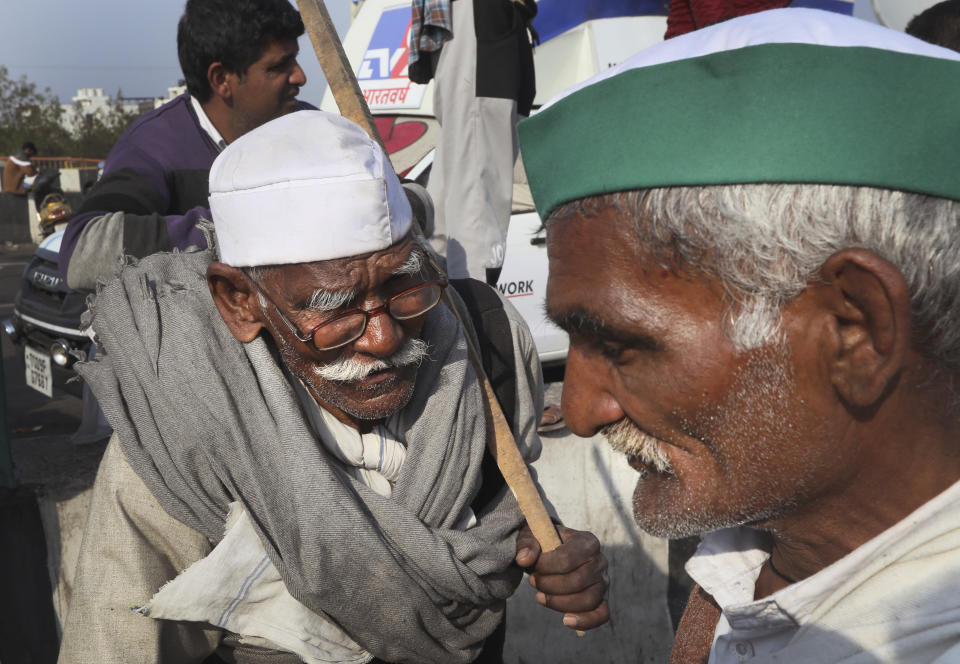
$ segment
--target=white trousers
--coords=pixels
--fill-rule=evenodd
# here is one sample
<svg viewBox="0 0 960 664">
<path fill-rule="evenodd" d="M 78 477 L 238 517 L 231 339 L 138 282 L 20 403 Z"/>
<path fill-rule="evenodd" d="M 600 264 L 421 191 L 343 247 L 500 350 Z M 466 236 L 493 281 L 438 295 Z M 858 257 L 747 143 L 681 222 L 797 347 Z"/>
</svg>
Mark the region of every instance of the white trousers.
<svg viewBox="0 0 960 664">
<path fill-rule="evenodd" d="M 436 208 L 435 248 L 446 255 L 448 275 L 452 278 L 471 277 L 485 281 L 487 268 L 497 268 L 503 265 L 507 230 L 512 204 L 513 167 L 518 153 L 516 126 L 518 118 L 515 100 L 476 96 L 477 46 L 473 12 L 473 0 L 457 0 L 453 4 L 453 39 L 442 46 L 435 75 L 434 112 L 442 128 L 428 187 Z"/>
</svg>

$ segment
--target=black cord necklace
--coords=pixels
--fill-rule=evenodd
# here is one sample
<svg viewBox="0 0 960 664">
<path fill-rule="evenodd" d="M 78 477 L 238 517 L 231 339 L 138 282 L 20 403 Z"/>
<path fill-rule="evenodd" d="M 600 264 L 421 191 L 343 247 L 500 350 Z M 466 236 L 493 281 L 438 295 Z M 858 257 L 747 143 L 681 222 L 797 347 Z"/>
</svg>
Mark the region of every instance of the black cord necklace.
<svg viewBox="0 0 960 664">
<path fill-rule="evenodd" d="M 773 557 L 772 552 L 768 560 L 769 566 L 772 572 L 779 577 L 784 580 L 791 584 L 797 583 L 797 580 L 790 577 L 784 574 L 777 569 L 773 562 Z"/>
</svg>

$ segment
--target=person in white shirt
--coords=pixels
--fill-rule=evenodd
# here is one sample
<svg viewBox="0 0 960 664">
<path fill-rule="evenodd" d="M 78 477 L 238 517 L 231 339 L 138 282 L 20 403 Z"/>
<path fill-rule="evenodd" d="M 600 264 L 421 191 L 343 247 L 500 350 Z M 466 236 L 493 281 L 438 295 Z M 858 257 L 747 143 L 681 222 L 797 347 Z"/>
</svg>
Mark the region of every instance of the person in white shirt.
<svg viewBox="0 0 960 664">
<path fill-rule="evenodd" d="M 959 54 L 873 24 L 815 9 L 777 9 L 731 20 L 658 44 L 552 101 L 519 127 L 522 153 L 535 202 L 546 224 L 549 261 L 547 315 L 571 335 L 562 404 L 570 430 L 584 437 L 601 431 L 641 475 L 634 496 L 634 517 L 651 534 L 673 538 L 703 533 L 702 544 L 686 566 L 696 585 L 677 633 L 671 660 L 678 663 L 787 662 L 960 662 L 960 446 L 960 182 Z"/>
</svg>

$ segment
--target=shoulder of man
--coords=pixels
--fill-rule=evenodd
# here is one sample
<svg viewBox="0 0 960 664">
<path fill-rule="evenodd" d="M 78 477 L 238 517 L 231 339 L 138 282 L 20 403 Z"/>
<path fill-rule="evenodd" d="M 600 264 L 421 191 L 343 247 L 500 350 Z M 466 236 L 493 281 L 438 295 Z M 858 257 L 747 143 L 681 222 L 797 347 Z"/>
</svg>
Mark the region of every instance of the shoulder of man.
<svg viewBox="0 0 960 664">
<path fill-rule="evenodd" d="M 181 95 L 137 119 L 121 136 L 110 151 L 105 164 L 104 175 L 123 168 L 144 169 L 181 169 L 190 168 L 198 170 L 208 169 L 216 155 L 216 148 L 205 136 L 190 108 L 188 95 Z"/>
</svg>

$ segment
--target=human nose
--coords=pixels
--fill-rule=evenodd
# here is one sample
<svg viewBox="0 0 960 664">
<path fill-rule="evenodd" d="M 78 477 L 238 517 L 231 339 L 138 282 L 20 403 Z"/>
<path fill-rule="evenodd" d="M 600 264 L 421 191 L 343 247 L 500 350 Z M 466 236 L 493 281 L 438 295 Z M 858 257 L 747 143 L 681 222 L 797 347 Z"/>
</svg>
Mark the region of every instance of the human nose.
<svg viewBox="0 0 960 664">
<path fill-rule="evenodd" d="M 387 357 L 397 351 L 402 345 L 406 338 L 405 329 L 389 314 L 386 302 L 374 308 L 366 310 L 367 314 L 366 326 L 363 333 L 353 344 L 354 350 L 378 357 Z"/>
<path fill-rule="evenodd" d="M 297 61 L 294 61 L 292 70 L 289 79 L 289 84 L 301 87 L 305 85 L 307 80 L 304 71 Z"/>
<path fill-rule="evenodd" d="M 616 398 L 609 391 L 609 371 L 602 361 L 593 357 L 579 349 L 576 345 L 571 345 L 568 354 L 561 402 L 565 420 L 570 431 L 581 437 L 590 437 L 605 425 L 619 421 L 625 414 Z"/>
</svg>

